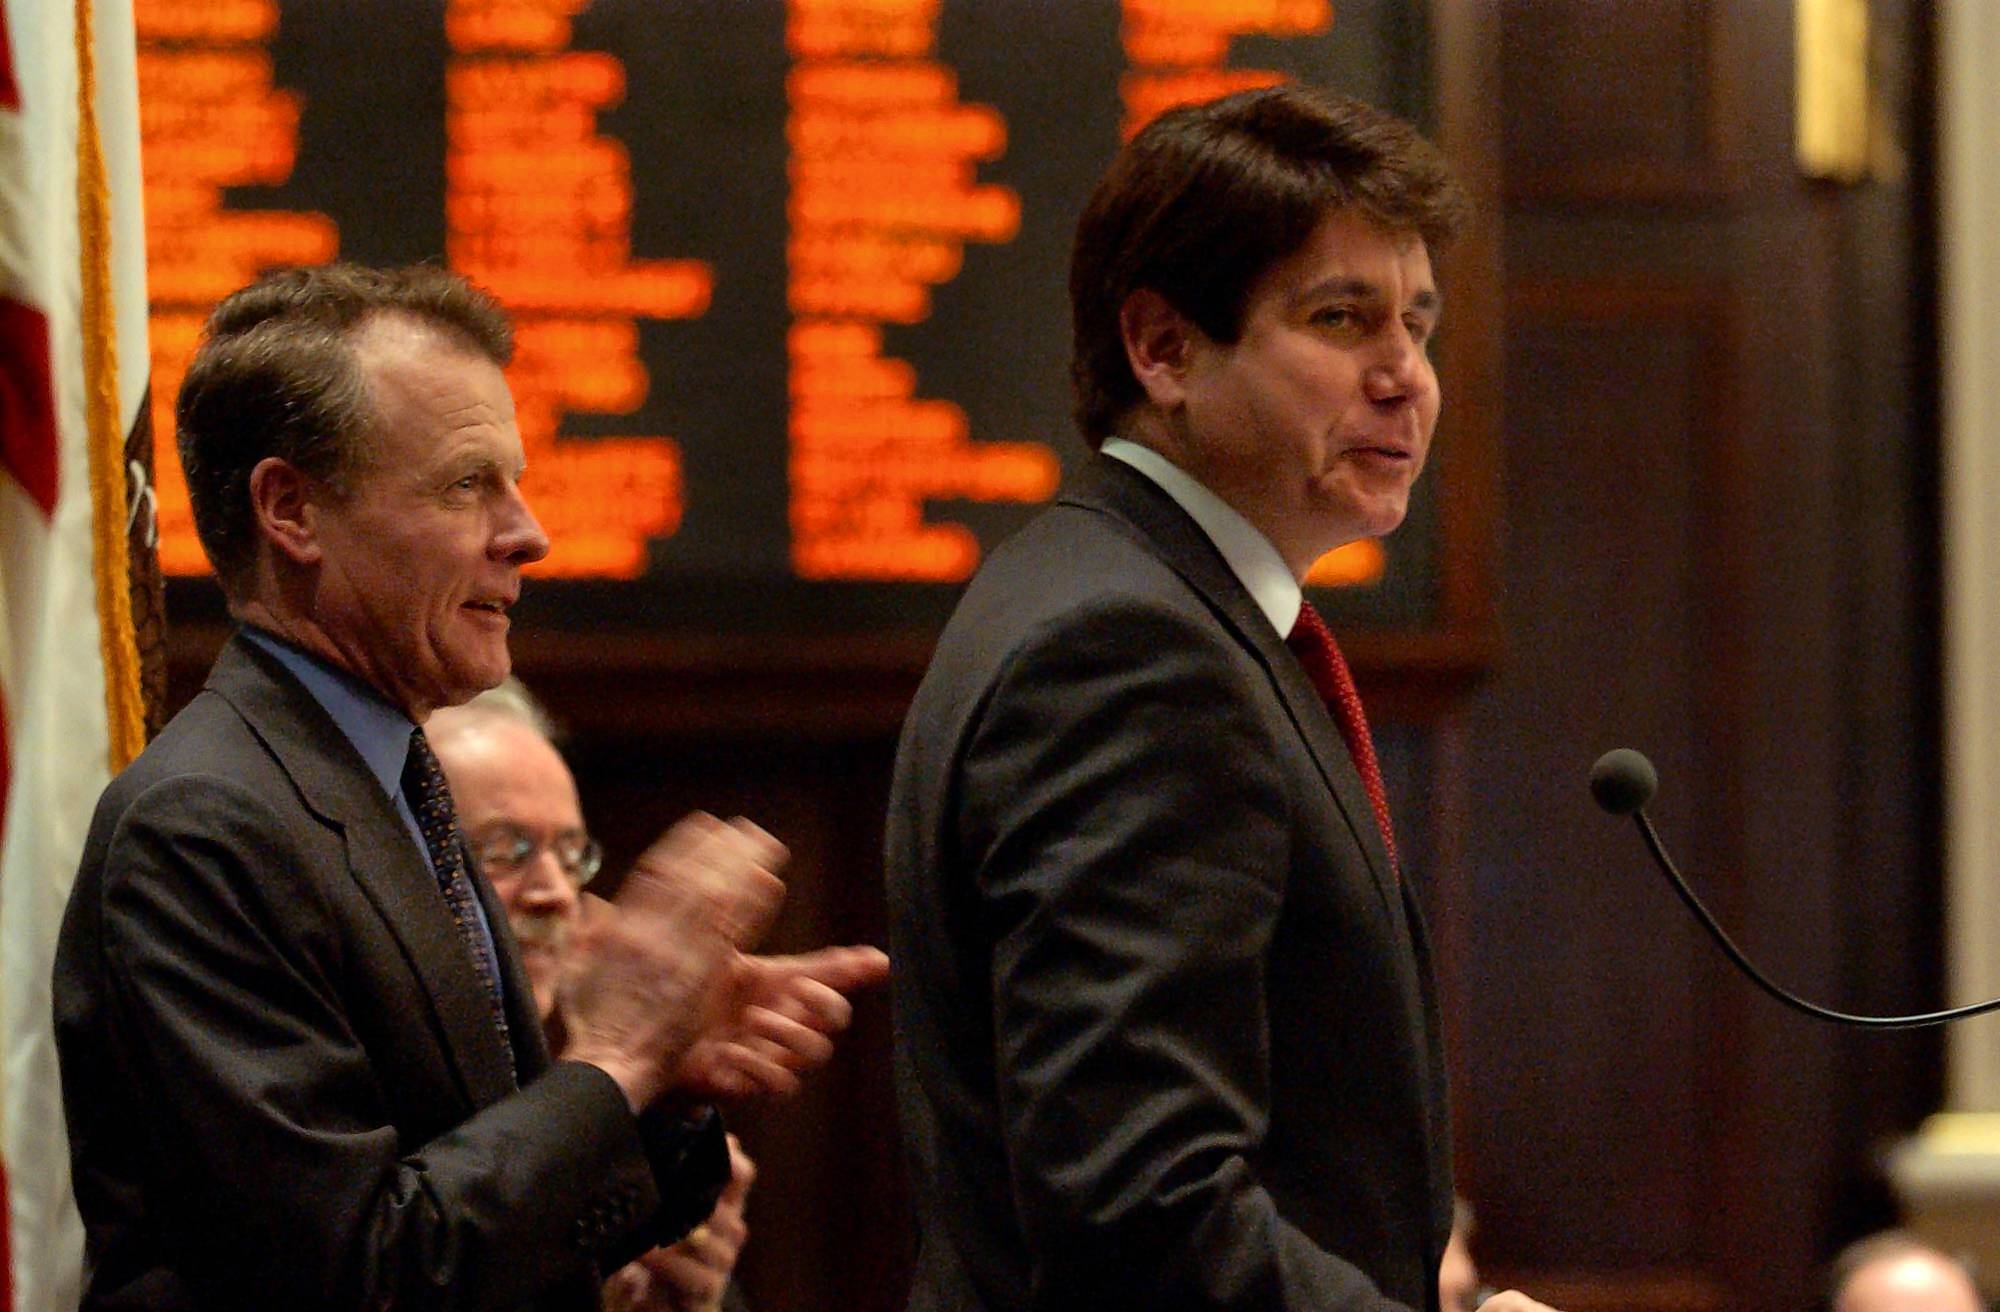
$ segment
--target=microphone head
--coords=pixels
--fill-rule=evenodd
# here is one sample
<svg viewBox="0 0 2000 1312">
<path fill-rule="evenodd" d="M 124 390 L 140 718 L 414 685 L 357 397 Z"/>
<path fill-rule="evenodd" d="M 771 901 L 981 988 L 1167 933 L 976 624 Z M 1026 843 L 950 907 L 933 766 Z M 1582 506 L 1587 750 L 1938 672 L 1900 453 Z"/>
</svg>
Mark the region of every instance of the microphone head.
<svg viewBox="0 0 2000 1312">
<path fill-rule="evenodd" d="M 1628 815 L 1642 810 L 1655 794 L 1658 784 L 1657 772 L 1652 764 L 1643 754 L 1631 749 L 1621 748 L 1604 753 L 1590 770 L 1589 784 L 1592 795 L 1603 810 L 1616 815 Z"/>
</svg>

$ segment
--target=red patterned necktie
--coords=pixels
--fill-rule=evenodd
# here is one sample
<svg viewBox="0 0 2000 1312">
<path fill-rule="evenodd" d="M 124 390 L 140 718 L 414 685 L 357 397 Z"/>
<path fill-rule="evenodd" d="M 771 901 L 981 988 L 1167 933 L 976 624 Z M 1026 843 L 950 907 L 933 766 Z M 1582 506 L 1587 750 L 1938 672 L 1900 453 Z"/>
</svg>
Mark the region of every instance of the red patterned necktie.
<svg viewBox="0 0 2000 1312">
<path fill-rule="evenodd" d="M 1400 870 L 1384 785 L 1361 700 L 1344 657 L 1324 621 L 1309 602 L 1302 602 L 1300 613 L 1286 641 L 1299 660 L 1339 728 L 1363 784 L 1389 856 L 1392 870 Z"/>
<path fill-rule="evenodd" d="M 440 765 L 420 727 L 413 730 L 402 780 L 404 794 L 417 820 L 432 870 L 459 934 L 487 991 L 493 1022 L 505 1040 L 508 1031 L 500 989 L 499 972 L 492 943 L 480 920 L 464 859 L 453 802 Z"/>
</svg>

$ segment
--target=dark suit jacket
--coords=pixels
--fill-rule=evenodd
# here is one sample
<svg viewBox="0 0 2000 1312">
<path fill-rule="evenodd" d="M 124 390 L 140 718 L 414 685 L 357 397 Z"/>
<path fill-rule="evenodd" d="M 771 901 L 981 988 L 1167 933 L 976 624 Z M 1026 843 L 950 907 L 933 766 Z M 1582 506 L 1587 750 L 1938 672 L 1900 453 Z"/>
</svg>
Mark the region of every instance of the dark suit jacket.
<svg viewBox="0 0 2000 1312">
<path fill-rule="evenodd" d="M 224 650 L 204 690 L 103 795 L 60 935 L 54 981 L 57 1036 L 77 1198 L 87 1228 L 88 1308 L 596 1308 L 598 1275 L 706 1216 L 728 1167 L 719 1125 L 696 1132 L 631 1114 L 611 1078 L 590 1065 L 551 1063 L 503 912 L 482 877 L 475 880 L 497 938 L 514 1051 L 492 1024 L 485 993 L 419 847 L 345 735 L 281 664 L 239 637 Z"/>
<path fill-rule="evenodd" d="M 913 1309 L 1240 1309 L 1436 1307 L 1436 1270 L 1450 1227 L 1448 1120 L 1434 1000 L 1417 908 L 1395 879 L 1350 754 L 1304 672 L 1199 527 L 1150 480 L 1100 456 L 1072 489 L 988 560 L 949 624 L 903 731 L 888 819 L 888 871 L 900 1103 L 921 1226 Z"/>
</svg>

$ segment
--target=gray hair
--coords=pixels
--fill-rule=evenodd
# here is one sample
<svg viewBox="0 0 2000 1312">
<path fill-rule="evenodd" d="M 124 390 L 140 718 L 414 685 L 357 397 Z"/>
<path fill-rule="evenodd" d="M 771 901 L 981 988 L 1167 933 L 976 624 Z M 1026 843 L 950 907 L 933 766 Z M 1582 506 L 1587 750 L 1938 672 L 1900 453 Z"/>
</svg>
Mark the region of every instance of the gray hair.
<svg viewBox="0 0 2000 1312">
<path fill-rule="evenodd" d="M 547 709 L 520 680 L 510 674 L 502 683 L 477 695 L 462 706 L 463 710 L 485 713 L 522 723 L 553 744 L 559 742 L 563 735 Z"/>
</svg>

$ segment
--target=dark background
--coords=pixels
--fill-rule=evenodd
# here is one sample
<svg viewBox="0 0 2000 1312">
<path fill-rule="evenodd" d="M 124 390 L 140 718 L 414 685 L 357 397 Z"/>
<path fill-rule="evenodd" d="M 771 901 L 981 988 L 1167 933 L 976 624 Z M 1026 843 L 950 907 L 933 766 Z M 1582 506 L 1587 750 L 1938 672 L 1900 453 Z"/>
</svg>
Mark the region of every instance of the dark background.
<svg viewBox="0 0 2000 1312">
<path fill-rule="evenodd" d="M 1818 1267 L 1839 1243 L 1891 1217 L 1878 1151 L 1940 1101 L 1940 1040 L 1933 1034 L 1844 1035 L 1783 1013 L 1729 975 L 1649 870 L 1635 834 L 1590 806 L 1582 776 L 1598 752 L 1625 743 L 1649 751 L 1665 775 L 1654 816 L 1745 946 L 1794 988 L 1846 1010 L 1919 1010 L 1941 1002 L 1935 384 L 1929 8 L 1919 0 L 1872 0 L 1877 92 L 1896 163 L 1853 188 L 1802 179 L 1791 157 L 1792 5 L 1781 0 L 1437 0 L 1425 7 L 1337 5 L 1336 35 L 1367 13 L 1424 14 L 1436 95 L 1428 118 L 1488 206 L 1485 223 L 1453 256 L 1444 467 L 1427 504 L 1462 536 L 1436 583 L 1453 642 L 1395 630 L 1348 630 L 1383 744 L 1393 804 L 1442 949 L 1462 1186 L 1481 1214 L 1476 1250 L 1488 1272 L 1571 1309 L 1791 1309 L 1812 1303 Z M 620 857 L 688 806 L 756 815 L 795 851 L 781 945 L 880 936 L 879 834 L 894 732 L 924 654 L 921 634 L 886 640 L 815 629 L 775 650 L 700 632 L 673 643 L 526 633 L 516 646 L 523 673 L 570 720 L 587 813 Z M 898 1306 L 910 1232 L 888 1089 L 888 1016 L 880 998 L 863 1002 L 845 1051 L 797 1103 L 743 1121 L 761 1167 L 742 1281 L 760 1309 L 865 1312 Z M 969 99 L 1001 101 L 979 49 L 1017 38 L 1007 0 L 947 6 L 945 29 Z M 982 437 L 1010 403 L 977 388 L 1051 367 L 1053 346 L 974 361 L 962 385 Z M 707 4 L 691 30 L 718 53 L 658 41 L 661 79 L 732 58 L 736 6 Z M 673 254 L 704 254 L 679 234 L 686 215 L 640 213 L 638 230 Z M 196 675 L 215 632 L 191 623 L 176 630 L 183 689 Z M 958 305 L 941 295 L 939 316 L 1013 313 L 1013 286 Z M 679 395 L 728 362 L 689 356 L 664 393 Z M 1019 138 L 992 178 L 1028 188 Z M 361 235 L 337 196 L 308 197 L 340 218 L 350 254 Z M 1048 259 L 1060 227 L 1021 243 Z M 969 247 L 965 287 L 992 253 Z"/>
</svg>

